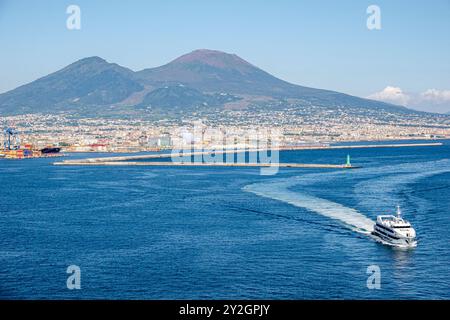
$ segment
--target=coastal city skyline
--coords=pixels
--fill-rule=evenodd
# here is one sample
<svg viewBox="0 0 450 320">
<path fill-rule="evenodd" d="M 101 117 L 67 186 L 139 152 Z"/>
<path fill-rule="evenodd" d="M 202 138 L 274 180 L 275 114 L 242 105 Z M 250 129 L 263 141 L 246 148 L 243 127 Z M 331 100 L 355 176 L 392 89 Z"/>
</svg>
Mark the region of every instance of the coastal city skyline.
<svg viewBox="0 0 450 320">
<path fill-rule="evenodd" d="M 0 92 L 3 93 L 55 71 L 76 60 L 90 56 L 100 56 L 111 62 L 126 66 L 135 71 L 164 64 L 184 53 L 201 48 L 235 53 L 279 78 L 300 85 L 338 91 L 361 97 L 384 101 L 430 112 L 450 113 L 450 85 L 447 75 L 450 71 L 447 57 L 450 53 L 450 45 L 444 40 L 450 27 L 447 17 L 450 7 L 449 1 L 436 1 L 429 7 L 425 1 L 412 6 L 406 1 L 380 1 L 375 4 L 380 10 L 381 24 L 379 30 L 368 30 L 366 22 L 370 15 L 366 10 L 372 3 L 326 2 L 326 10 L 316 3 L 287 1 L 286 6 L 262 5 L 251 1 L 244 4 L 231 1 L 226 4 L 215 2 L 193 1 L 188 4 L 179 3 L 165 4 L 158 2 L 149 3 L 138 1 L 126 8 L 120 2 L 96 2 L 78 1 L 82 23 L 79 30 L 67 30 L 66 25 L 68 2 L 33 3 L 2 0 L 0 10 L 9 14 L 0 17 L 0 34 L 8 47 L 1 54 L 0 67 L 7 76 L 0 79 Z M 415 34 L 414 38 L 400 35 L 407 30 Z M 40 29 L 29 29 L 34 24 L 39 25 Z M 166 41 L 157 41 L 163 36 Z M 165 12 L 161 16 L 154 12 Z M 32 45 L 33 51 L 27 50 Z"/>
<path fill-rule="evenodd" d="M 354 97 L 336 92 L 297 86 L 276 78 L 236 55 L 213 50 L 200 49 L 186 54 L 161 67 L 135 72 L 98 57 L 91 57 L 79 60 L 52 74 L 0 96 L 0 105 L 5 111 L 0 123 L 5 128 L 12 127 L 19 132 L 23 141 L 36 147 L 57 146 L 67 151 L 134 152 L 175 147 L 180 144 L 180 131 L 200 121 L 207 127 L 222 130 L 231 136 L 248 131 L 270 128 L 281 132 L 281 145 L 285 147 L 309 144 L 326 144 L 339 142 L 423 139 L 444 139 L 450 137 L 450 116 L 419 112 L 399 106 Z M 208 142 L 201 147 L 212 147 Z M 117 97 L 117 92 L 124 93 Z"/>
</svg>

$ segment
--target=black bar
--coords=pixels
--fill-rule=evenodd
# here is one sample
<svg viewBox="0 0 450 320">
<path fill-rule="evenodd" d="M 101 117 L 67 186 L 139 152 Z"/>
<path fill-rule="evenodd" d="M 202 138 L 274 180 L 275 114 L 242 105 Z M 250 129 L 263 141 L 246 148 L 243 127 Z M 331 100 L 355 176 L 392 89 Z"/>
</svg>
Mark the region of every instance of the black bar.
<svg viewBox="0 0 450 320">
<path fill-rule="evenodd" d="M 0 301 L 1 312 L 10 312 L 15 315 L 26 314 L 43 311 L 47 314 L 53 314 L 63 316 L 70 314 L 72 316 L 77 315 L 84 316 L 89 315 L 88 310 L 95 309 L 103 315 L 110 315 L 128 317 L 139 314 L 148 319 L 267 319 L 314 319 L 327 316 L 355 317 L 363 319 L 370 315 L 374 315 L 383 310 L 384 314 L 388 309 L 391 316 L 397 314 L 403 318 L 409 315 L 417 314 L 416 311 L 431 310 L 436 313 L 438 309 L 449 310 L 449 300 L 411 301 L 400 300 L 396 301 L 376 300 L 303 300 L 298 301 L 262 300 L 180 300 L 173 301 L 161 300 L 136 301 L 106 300 L 55 301 L 53 300 L 37 301 L 24 300 L 26 301 Z"/>
</svg>

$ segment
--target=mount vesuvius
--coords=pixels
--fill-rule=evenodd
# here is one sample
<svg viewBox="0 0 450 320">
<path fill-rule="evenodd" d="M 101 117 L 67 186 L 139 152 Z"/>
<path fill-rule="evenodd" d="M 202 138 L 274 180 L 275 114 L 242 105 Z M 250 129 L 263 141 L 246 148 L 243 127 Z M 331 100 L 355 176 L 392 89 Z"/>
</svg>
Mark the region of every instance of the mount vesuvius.
<svg viewBox="0 0 450 320">
<path fill-rule="evenodd" d="M 395 112 L 414 112 L 403 107 L 353 96 L 333 91 L 310 88 L 289 83 L 275 77 L 233 54 L 203 49 L 186 54 L 160 67 L 146 69 L 136 72 L 114 63 L 110 63 L 99 57 L 90 57 L 79 60 L 58 71 L 0 95 L 0 113 L 6 115 L 33 113 L 51 113 L 66 112 L 81 114 L 86 112 L 99 114 L 108 113 L 115 108 L 119 108 L 122 113 L 151 112 L 152 108 L 159 111 L 170 111 L 174 108 L 188 112 L 193 108 L 225 107 L 230 106 L 241 108 L 266 101 L 293 101 L 305 105 L 333 107 L 379 109 Z"/>
</svg>

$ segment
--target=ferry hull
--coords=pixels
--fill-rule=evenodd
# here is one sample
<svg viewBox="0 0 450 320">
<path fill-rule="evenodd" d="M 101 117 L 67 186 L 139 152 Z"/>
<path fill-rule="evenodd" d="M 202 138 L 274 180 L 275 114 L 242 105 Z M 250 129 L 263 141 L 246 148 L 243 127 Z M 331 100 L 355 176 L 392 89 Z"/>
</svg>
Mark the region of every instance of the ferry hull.
<svg viewBox="0 0 450 320">
<path fill-rule="evenodd" d="M 378 241 L 379 239 L 381 243 L 395 247 L 404 248 L 415 248 L 417 245 L 417 240 L 408 238 L 404 238 L 394 239 L 384 235 L 375 230 L 371 233 Z"/>
</svg>

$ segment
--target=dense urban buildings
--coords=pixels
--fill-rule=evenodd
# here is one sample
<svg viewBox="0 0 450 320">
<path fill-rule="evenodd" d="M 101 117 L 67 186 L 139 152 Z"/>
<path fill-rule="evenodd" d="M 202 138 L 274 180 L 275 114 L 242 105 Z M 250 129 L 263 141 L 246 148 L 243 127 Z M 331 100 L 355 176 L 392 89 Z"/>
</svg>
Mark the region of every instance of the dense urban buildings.
<svg viewBox="0 0 450 320">
<path fill-rule="evenodd" d="M 450 137 L 450 116 L 424 113 L 391 113 L 384 111 L 373 111 L 365 109 L 348 112 L 343 108 L 331 110 L 321 107 L 308 107 L 294 106 L 280 110 L 266 108 L 257 112 L 251 108 L 243 110 L 220 110 L 214 113 L 187 116 L 183 120 L 167 118 L 159 120 L 143 119 L 93 118 L 78 118 L 65 114 L 55 115 L 31 114 L 3 117 L 0 125 L 15 127 L 20 133 L 22 143 L 28 143 L 40 147 L 51 145 L 62 146 L 65 151 L 82 152 L 90 151 L 107 152 L 122 152 L 143 151 L 176 147 L 190 142 L 187 133 L 192 131 L 197 124 L 203 128 L 202 147 L 211 147 L 218 144 L 217 137 L 208 137 L 220 131 L 229 142 L 235 136 L 235 143 L 240 138 L 253 132 L 270 131 L 279 133 L 279 144 L 283 146 L 291 146 L 307 144 L 361 141 L 416 139 L 437 139 Z"/>
</svg>

